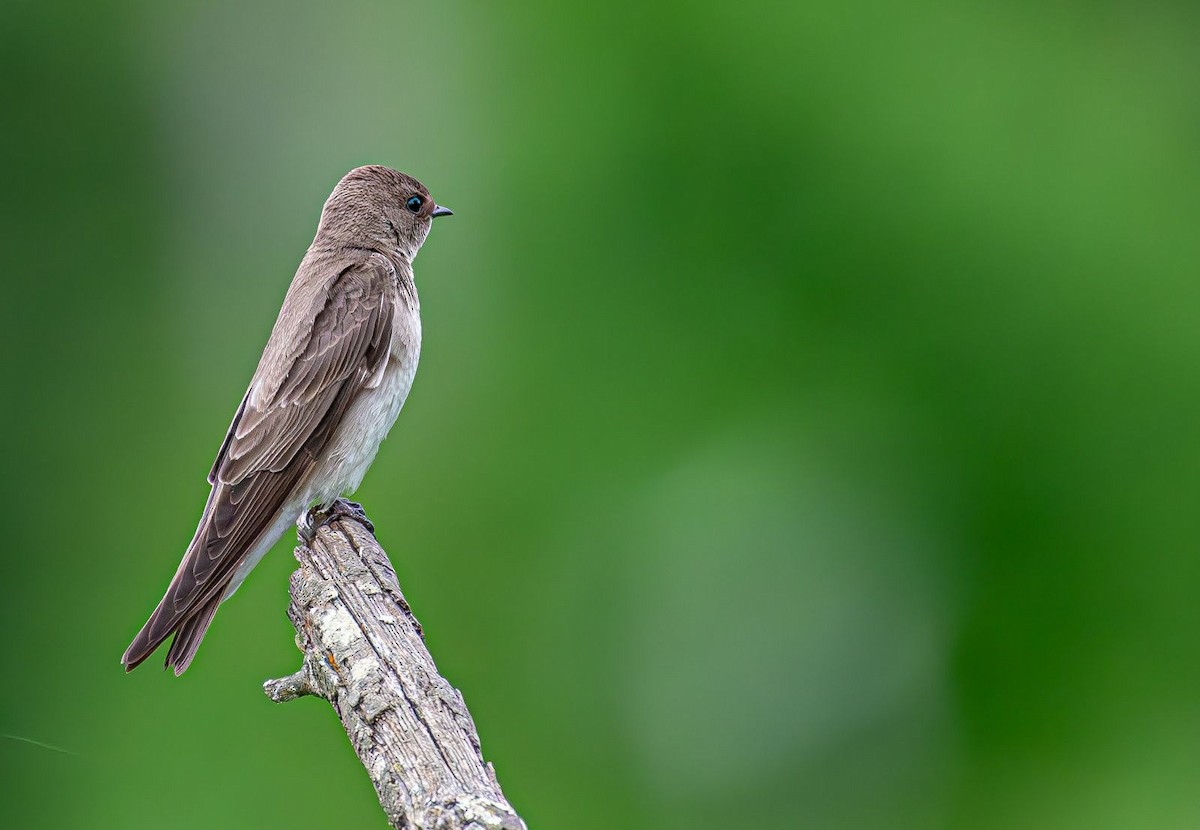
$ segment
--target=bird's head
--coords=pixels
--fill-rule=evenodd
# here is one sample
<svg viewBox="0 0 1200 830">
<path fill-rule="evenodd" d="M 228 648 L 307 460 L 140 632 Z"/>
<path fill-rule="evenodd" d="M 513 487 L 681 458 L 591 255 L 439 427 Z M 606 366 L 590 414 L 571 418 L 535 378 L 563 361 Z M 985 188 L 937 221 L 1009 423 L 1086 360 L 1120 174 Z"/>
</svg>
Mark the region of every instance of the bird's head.
<svg viewBox="0 0 1200 830">
<path fill-rule="evenodd" d="M 332 242 L 341 244 L 376 245 L 395 250 L 412 261 L 427 236 L 434 218 L 453 214 L 450 209 L 437 205 L 424 185 L 413 177 L 384 166 L 370 165 L 356 168 L 344 176 L 325 203 L 317 235 L 319 240 L 324 235 Z"/>
</svg>

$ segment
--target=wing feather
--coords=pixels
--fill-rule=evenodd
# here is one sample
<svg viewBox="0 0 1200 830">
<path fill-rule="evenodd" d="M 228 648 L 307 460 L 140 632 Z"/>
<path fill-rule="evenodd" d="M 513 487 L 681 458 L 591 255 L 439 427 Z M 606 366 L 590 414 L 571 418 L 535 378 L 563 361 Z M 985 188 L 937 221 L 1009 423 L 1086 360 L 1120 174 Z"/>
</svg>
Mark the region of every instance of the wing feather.
<svg viewBox="0 0 1200 830">
<path fill-rule="evenodd" d="M 267 377 L 271 366 L 281 364 L 271 350 L 277 340 L 275 331 L 208 476 L 213 488 L 195 536 L 164 598 L 125 654 L 126 667 L 131 670 L 198 611 L 203 612 L 228 585 L 235 570 L 295 492 L 343 418 L 346 410 L 361 391 L 375 385 L 389 357 L 396 275 L 390 263 L 377 255 L 343 269 L 333 280 L 311 323 L 310 336 L 299 341 L 281 363 L 287 369 L 282 381 L 272 384 Z M 273 384 L 274 393 L 260 394 Z"/>
</svg>

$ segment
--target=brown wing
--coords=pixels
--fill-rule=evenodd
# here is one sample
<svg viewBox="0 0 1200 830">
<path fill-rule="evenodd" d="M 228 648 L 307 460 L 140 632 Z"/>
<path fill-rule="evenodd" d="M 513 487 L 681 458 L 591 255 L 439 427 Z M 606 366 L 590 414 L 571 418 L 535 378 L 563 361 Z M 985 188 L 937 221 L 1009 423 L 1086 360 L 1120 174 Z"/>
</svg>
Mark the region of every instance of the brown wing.
<svg viewBox="0 0 1200 830">
<path fill-rule="evenodd" d="M 324 304 L 312 320 L 311 332 L 290 355 L 271 354 L 277 338 L 274 332 L 251 384 L 216 458 L 209 479 L 213 486 L 197 532 L 165 596 L 122 659 L 129 671 L 193 616 L 210 616 L 240 563 L 281 511 L 330 439 L 350 403 L 362 390 L 378 383 L 390 350 L 395 274 L 379 257 L 341 271 L 327 292 Z M 183 671 L 208 622 L 180 646 L 186 662 L 174 666 Z M 175 645 L 167 663 L 175 659 Z"/>
</svg>

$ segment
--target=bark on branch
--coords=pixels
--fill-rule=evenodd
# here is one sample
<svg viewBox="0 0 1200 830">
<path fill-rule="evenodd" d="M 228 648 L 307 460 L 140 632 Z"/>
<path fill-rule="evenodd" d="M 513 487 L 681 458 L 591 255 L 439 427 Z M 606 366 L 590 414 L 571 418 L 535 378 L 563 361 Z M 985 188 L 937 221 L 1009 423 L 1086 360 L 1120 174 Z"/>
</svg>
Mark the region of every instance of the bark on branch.
<svg viewBox="0 0 1200 830">
<path fill-rule="evenodd" d="M 301 542 L 294 552 L 301 567 L 291 575 L 289 616 L 297 631 L 297 644 L 304 655 L 301 669 L 290 677 L 265 682 L 264 691 L 273 701 L 284 702 L 306 695 L 318 695 L 331 703 L 372 782 L 391 827 L 409 830 L 525 830 L 524 824 L 502 794 L 493 767 L 482 758 L 478 734 L 460 693 L 441 677 L 423 641 L 422 630 L 400 590 L 394 570 L 357 505 L 339 502 L 330 516 L 310 515 L 301 524 Z"/>
</svg>

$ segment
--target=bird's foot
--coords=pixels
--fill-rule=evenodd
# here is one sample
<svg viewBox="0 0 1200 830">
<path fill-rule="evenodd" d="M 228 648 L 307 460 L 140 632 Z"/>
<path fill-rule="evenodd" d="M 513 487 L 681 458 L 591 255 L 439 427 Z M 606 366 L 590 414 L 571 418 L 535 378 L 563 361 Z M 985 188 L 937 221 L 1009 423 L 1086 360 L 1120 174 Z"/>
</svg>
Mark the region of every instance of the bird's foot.
<svg viewBox="0 0 1200 830">
<path fill-rule="evenodd" d="M 367 516 L 361 504 L 341 498 L 338 498 L 328 510 L 329 520 L 348 518 L 358 522 L 363 526 L 373 535 L 375 530 L 374 526 Z"/>
<path fill-rule="evenodd" d="M 319 505 L 306 512 L 297 523 L 299 533 L 305 544 L 310 544 L 320 527 L 335 521 L 345 518 L 351 519 L 359 523 L 374 536 L 374 526 L 359 503 L 339 498 L 329 505 Z"/>
</svg>

